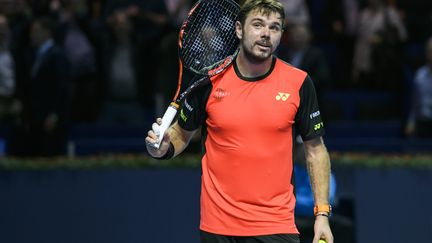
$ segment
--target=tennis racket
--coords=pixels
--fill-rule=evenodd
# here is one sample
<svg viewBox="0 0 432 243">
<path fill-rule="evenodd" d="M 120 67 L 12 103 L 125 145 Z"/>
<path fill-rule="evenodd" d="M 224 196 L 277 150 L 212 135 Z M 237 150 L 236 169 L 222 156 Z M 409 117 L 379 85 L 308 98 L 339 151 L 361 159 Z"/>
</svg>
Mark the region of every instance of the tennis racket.
<svg viewBox="0 0 432 243">
<path fill-rule="evenodd" d="M 162 138 L 174 119 L 181 104 L 189 94 L 198 88 L 210 83 L 208 78 L 222 73 L 231 64 L 238 52 L 239 41 L 235 34 L 235 22 L 240 8 L 238 4 L 232 0 L 199 0 L 192 8 L 189 12 L 187 17 L 183 23 L 179 33 L 179 72 L 177 89 L 173 99 L 163 116 L 161 125 L 154 124 L 152 128 L 159 138 L 159 142 L 152 145 L 156 148 L 159 148 Z M 183 87 L 183 69 L 189 70 L 197 75 L 192 80 L 187 87 Z"/>
</svg>

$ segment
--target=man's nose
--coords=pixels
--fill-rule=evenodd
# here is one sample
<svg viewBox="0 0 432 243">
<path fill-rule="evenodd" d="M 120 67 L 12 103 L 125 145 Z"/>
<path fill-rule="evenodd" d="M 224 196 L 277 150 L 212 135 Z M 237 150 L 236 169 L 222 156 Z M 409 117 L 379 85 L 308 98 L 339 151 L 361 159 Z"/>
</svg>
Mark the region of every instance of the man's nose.
<svg viewBox="0 0 432 243">
<path fill-rule="evenodd" d="M 264 37 L 268 38 L 270 35 L 270 30 L 268 26 L 264 26 L 261 31 L 261 36 Z"/>
</svg>

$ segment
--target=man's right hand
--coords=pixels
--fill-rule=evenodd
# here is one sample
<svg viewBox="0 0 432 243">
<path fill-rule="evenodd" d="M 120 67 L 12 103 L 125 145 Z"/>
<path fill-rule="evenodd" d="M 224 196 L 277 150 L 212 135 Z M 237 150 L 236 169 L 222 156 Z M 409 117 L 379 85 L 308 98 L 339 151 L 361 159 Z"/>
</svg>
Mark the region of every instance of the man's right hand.
<svg viewBox="0 0 432 243">
<path fill-rule="evenodd" d="M 162 142 L 159 147 L 160 148 L 156 148 L 154 145 L 158 143 L 160 138 L 159 137 L 159 133 L 158 129 L 161 124 L 162 124 L 162 120 L 161 118 L 157 118 L 155 123 L 153 123 L 152 128 L 153 129 L 148 131 L 148 136 L 145 138 L 146 146 L 148 152 L 152 157 L 159 158 L 163 156 L 167 153 L 169 147 L 170 139 L 169 134 L 165 132 Z"/>
</svg>

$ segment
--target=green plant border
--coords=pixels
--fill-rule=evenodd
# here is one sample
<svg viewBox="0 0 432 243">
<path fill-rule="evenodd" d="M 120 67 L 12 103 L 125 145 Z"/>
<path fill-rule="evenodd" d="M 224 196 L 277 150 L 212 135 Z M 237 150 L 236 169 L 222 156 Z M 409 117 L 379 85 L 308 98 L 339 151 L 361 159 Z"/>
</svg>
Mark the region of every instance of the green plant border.
<svg viewBox="0 0 432 243">
<path fill-rule="evenodd" d="M 183 154 L 173 159 L 164 161 L 153 159 L 145 154 L 107 154 L 103 155 L 91 156 L 70 158 L 66 157 L 46 158 L 26 158 L 6 157 L 0 158 L 0 170 L 50 170 L 59 169 L 80 170 L 103 169 L 123 169 L 158 168 L 174 169 L 183 168 L 200 168 L 200 162 L 201 156 L 198 154 Z M 349 153 L 331 152 L 330 155 L 332 163 L 332 167 L 356 167 L 379 168 L 392 168 L 396 167 L 413 168 L 427 168 L 432 169 L 432 154 L 380 154 L 358 153 Z"/>
<path fill-rule="evenodd" d="M 415 154 L 386 154 L 360 153 L 346 152 L 342 153 L 338 152 L 331 152 L 330 155 L 333 166 L 360 167 L 377 168 L 400 167 L 413 168 L 428 168 L 432 169 L 432 154 L 427 153 Z"/>
</svg>

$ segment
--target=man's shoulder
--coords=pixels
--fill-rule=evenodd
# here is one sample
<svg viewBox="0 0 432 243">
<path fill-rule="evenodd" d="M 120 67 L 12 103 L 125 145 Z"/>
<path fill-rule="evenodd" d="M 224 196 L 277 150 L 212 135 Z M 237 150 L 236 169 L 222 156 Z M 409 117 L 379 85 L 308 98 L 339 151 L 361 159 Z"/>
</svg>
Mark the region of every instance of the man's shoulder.
<svg viewBox="0 0 432 243">
<path fill-rule="evenodd" d="M 277 58 L 276 65 L 276 72 L 281 72 L 281 74 L 290 77 L 290 79 L 294 79 L 301 83 L 305 80 L 308 75 L 307 72 L 296 67 L 289 63 Z"/>
<path fill-rule="evenodd" d="M 279 67 L 287 71 L 294 72 L 292 73 L 297 73 L 305 76 L 307 75 L 306 71 L 303 70 L 294 66 L 291 64 L 279 58 L 276 58 L 276 61 Z"/>
</svg>

